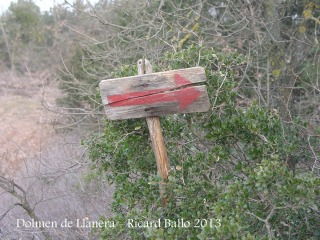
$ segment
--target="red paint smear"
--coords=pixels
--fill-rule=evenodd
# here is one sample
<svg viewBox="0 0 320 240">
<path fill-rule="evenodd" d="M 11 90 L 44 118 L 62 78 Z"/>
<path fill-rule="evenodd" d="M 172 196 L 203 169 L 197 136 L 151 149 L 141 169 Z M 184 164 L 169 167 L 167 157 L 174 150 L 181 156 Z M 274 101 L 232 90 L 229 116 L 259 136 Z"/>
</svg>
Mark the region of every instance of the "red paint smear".
<svg viewBox="0 0 320 240">
<path fill-rule="evenodd" d="M 188 106 L 200 96 L 201 94 L 197 89 L 188 87 L 190 88 L 185 88 L 177 91 L 171 92 L 164 92 L 173 89 L 171 88 L 165 88 L 161 89 L 149 90 L 138 92 L 133 92 L 129 93 L 112 95 L 107 97 L 108 98 L 108 102 L 111 107 L 129 106 L 138 105 L 151 104 L 165 102 L 179 102 L 179 106 L 181 110 L 185 109 Z M 176 87 L 180 87 L 191 84 L 189 80 L 183 77 L 179 74 L 174 74 L 174 78 Z"/>
<path fill-rule="evenodd" d="M 118 94 L 110 96 L 108 96 L 108 102 L 110 105 L 113 104 L 118 103 L 116 102 L 124 101 L 132 99 L 139 97 L 147 96 L 150 95 L 158 93 L 164 91 L 170 90 L 170 88 L 166 88 L 164 89 L 146 90 L 147 91 L 135 92 L 122 94 Z"/>
<path fill-rule="evenodd" d="M 140 105 L 146 105 L 164 102 L 178 102 L 180 110 L 184 110 L 185 109 L 197 99 L 198 99 L 201 94 L 198 90 L 192 87 L 188 87 L 177 91 L 162 93 L 135 98 L 125 100 L 117 102 L 111 103 L 110 106 L 113 107 L 129 106 Z"/>
<path fill-rule="evenodd" d="M 179 87 L 190 84 L 192 83 L 187 79 L 183 77 L 179 74 L 175 74 L 174 76 L 175 82 L 177 87 Z"/>
</svg>

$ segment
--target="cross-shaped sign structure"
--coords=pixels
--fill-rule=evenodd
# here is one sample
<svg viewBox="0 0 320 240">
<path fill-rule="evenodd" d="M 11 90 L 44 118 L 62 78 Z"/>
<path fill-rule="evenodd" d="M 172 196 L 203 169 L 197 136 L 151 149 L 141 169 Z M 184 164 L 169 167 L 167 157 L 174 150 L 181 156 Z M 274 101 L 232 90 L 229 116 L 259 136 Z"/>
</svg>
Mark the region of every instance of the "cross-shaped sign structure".
<svg viewBox="0 0 320 240">
<path fill-rule="evenodd" d="M 210 106 L 207 91 L 205 85 L 195 85 L 206 81 L 204 68 L 200 67 L 189 68 L 156 73 L 152 73 L 152 65 L 146 60 L 138 60 L 138 76 L 111 79 L 101 81 L 99 85 L 103 104 L 104 104 L 107 117 L 112 120 L 128 119 L 146 117 L 149 130 L 157 163 L 158 172 L 163 181 L 160 185 L 163 206 L 166 205 L 165 191 L 163 186 L 168 177 L 169 165 L 166 148 L 163 139 L 160 123 L 158 116 L 182 113 L 203 112 L 208 111 Z"/>
<path fill-rule="evenodd" d="M 100 84 L 102 100 L 105 107 L 107 117 L 112 120 L 123 119 L 139 118 L 143 117 L 160 116 L 178 113 L 205 112 L 209 110 L 209 103 L 207 91 L 205 86 L 195 86 L 196 83 L 200 83 L 206 81 L 205 73 L 203 67 L 194 67 L 185 69 L 168 71 L 128 77 L 104 80 Z"/>
</svg>

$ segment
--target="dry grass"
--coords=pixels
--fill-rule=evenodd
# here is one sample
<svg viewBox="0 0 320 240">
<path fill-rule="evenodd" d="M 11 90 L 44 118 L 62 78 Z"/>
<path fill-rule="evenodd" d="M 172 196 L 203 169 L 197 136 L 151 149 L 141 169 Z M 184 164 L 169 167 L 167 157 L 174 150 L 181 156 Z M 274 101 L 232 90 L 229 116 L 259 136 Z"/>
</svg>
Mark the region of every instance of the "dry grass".
<svg viewBox="0 0 320 240">
<path fill-rule="evenodd" d="M 8 176 L 16 176 L 19 172 L 25 160 L 32 158 L 34 154 L 40 152 L 42 148 L 46 146 L 47 140 L 53 133 L 52 129 L 49 124 L 45 124 L 41 123 L 41 119 L 45 118 L 45 114 L 39 103 L 35 102 L 32 98 L 16 95 L 9 95 L 0 97 L 0 145 L 1 147 L 0 152 L 1 160 L 0 172 Z"/>
<path fill-rule="evenodd" d="M 110 212 L 108 206 L 111 202 L 113 189 L 104 182 L 96 181 L 89 182 L 84 180 L 88 172 L 88 166 L 85 149 L 78 144 L 82 136 L 76 131 L 56 132 L 51 122 L 60 117 L 47 110 L 44 106 L 55 106 L 55 99 L 61 95 L 54 82 L 48 82 L 39 77 L 19 77 L 8 74 L 5 78 L 3 73 L 0 78 L 0 174 L 15 181 L 27 191 L 27 199 L 35 208 L 35 212 L 41 220 L 61 222 L 65 217 L 73 221 L 87 217 L 97 220 L 100 215 L 109 216 Z M 1 219 L 1 215 L 17 201 L 14 197 L 0 189 L 0 239 L 30 239 L 34 236 L 42 238 L 42 234 L 33 229 L 17 229 L 16 224 L 16 219 L 30 219 L 18 205 L 8 212 L 5 218 Z M 50 229 L 50 233 L 53 239 L 90 239 L 90 229 L 64 228 Z"/>
</svg>

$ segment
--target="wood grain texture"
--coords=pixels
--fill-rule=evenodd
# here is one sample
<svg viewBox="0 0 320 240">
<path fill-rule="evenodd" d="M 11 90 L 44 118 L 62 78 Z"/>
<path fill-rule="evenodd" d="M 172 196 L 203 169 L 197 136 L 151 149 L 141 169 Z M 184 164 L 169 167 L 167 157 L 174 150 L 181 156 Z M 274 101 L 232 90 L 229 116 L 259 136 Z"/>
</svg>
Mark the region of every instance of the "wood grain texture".
<svg viewBox="0 0 320 240">
<path fill-rule="evenodd" d="M 166 206 L 167 201 L 165 187 L 166 181 L 167 183 L 169 168 L 169 163 L 167 155 L 167 151 L 164 142 L 162 134 L 162 131 L 159 118 L 157 117 L 148 117 L 150 118 L 146 118 L 146 119 L 150 134 L 150 138 L 151 138 L 154 151 L 156 160 L 158 173 L 161 178 L 161 181 L 159 185 L 160 189 L 160 193 L 162 198 L 162 202 L 163 206 Z"/>
<path fill-rule="evenodd" d="M 112 120 L 138 118 L 156 116 L 161 116 L 178 113 L 205 112 L 209 110 L 209 101 L 207 91 L 205 86 L 194 86 L 194 84 L 206 81 L 205 72 L 203 68 L 199 67 L 156 73 L 150 73 L 150 67 L 146 63 L 147 74 L 130 77 L 105 80 L 100 83 L 100 90 L 107 117 Z M 140 73 L 142 69 L 138 69 Z"/>
<path fill-rule="evenodd" d="M 145 100 L 145 104 L 141 105 L 137 105 L 113 107 L 110 105 L 105 105 L 105 110 L 108 118 L 112 120 L 128 119 L 145 117 L 158 116 L 162 116 L 180 113 L 205 112 L 209 110 L 210 105 L 209 103 L 207 91 L 205 86 L 195 86 L 194 88 L 199 95 L 195 100 L 192 96 L 188 96 L 187 92 L 183 89 L 178 90 L 169 92 L 172 95 L 177 92 L 177 95 L 166 98 L 171 101 L 165 102 L 157 102 L 159 103 L 148 104 L 148 100 L 154 101 L 152 100 L 159 98 L 164 98 L 163 93 L 142 97 L 141 96 L 141 101 Z M 192 101 L 190 105 L 187 104 Z"/>
<path fill-rule="evenodd" d="M 99 85 L 100 90 L 102 99 L 103 105 L 109 104 L 110 96 L 117 95 L 122 95 L 126 93 L 138 93 L 142 92 L 143 94 L 132 95 L 135 97 L 140 97 L 145 95 L 149 95 L 157 92 L 161 92 L 173 90 L 177 88 L 189 85 L 206 81 L 206 78 L 204 68 L 200 67 L 194 67 L 185 69 L 168 71 L 142 75 L 120 78 L 111 79 L 107 80 L 102 80 Z M 187 79 L 189 81 L 184 81 L 183 79 Z M 130 95 L 127 96 L 130 98 Z"/>
</svg>

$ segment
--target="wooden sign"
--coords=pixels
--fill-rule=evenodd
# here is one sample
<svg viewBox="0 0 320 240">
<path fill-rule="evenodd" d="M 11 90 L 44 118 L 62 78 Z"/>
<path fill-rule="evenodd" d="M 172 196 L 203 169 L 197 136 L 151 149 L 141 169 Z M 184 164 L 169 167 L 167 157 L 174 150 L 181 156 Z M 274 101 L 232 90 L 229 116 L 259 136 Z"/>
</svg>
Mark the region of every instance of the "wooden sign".
<svg viewBox="0 0 320 240">
<path fill-rule="evenodd" d="M 107 117 L 112 120 L 123 119 L 139 118 L 143 117 L 160 116 L 179 113 L 204 112 L 209 111 L 209 103 L 207 91 L 204 85 L 198 86 L 194 84 L 206 81 L 204 68 L 199 67 L 176 70 L 141 75 L 129 77 L 105 80 L 101 81 L 99 85 L 101 93 L 102 101 L 105 107 Z"/>
</svg>

